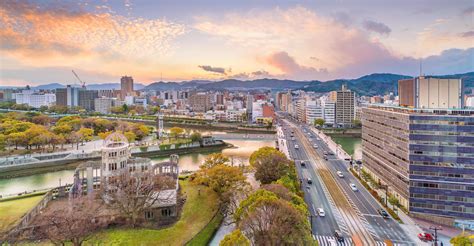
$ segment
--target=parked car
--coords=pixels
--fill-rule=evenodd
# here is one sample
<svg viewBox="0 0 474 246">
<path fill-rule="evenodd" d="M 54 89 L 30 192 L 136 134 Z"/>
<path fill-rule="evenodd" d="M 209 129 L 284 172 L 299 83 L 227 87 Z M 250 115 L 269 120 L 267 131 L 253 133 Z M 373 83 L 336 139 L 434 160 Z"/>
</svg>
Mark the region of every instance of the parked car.
<svg viewBox="0 0 474 246">
<path fill-rule="evenodd" d="M 319 208 L 318 207 L 317 212 L 320 217 L 324 217 L 325 216 L 325 212 L 323 208 Z"/>
<path fill-rule="evenodd" d="M 344 242 L 344 237 L 343 239 L 342 234 L 339 230 L 335 230 L 334 235 L 334 236 L 337 240 L 339 242 Z"/>
<path fill-rule="evenodd" d="M 358 189 L 356 185 L 352 183 L 351 182 L 350 186 L 353 191 L 358 191 Z"/>
<path fill-rule="evenodd" d="M 383 209 L 379 209 L 378 211 L 381 216 L 386 219 L 389 218 L 389 214 Z"/>
<path fill-rule="evenodd" d="M 300 164 L 302 167 L 305 167 L 305 162 L 303 161 L 301 161 Z"/>
<path fill-rule="evenodd" d="M 311 178 L 307 178 L 307 182 L 308 184 L 312 184 L 312 182 Z"/>
<path fill-rule="evenodd" d="M 294 146 L 295 149 L 299 149 L 299 147 L 296 143 Z"/>
<path fill-rule="evenodd" d="M 338 177 L 343 178 L 344 176 L 342 172 L 340 171 L 338 171 L 336 172 Z"/>
<path fill-rule="evenodd" d="M 422 241 L 427 242 L 432 241 L 434 240 L 433 236 L 429 233 L 420 233 L 419 235 L 418 233 L 418 238 Z"/>
<path fill-rule="evenodd" d="M 315 144 L 312 146 L 317 149 L 319 147 L 317 146 L 319 145 Z"/>
</svg>

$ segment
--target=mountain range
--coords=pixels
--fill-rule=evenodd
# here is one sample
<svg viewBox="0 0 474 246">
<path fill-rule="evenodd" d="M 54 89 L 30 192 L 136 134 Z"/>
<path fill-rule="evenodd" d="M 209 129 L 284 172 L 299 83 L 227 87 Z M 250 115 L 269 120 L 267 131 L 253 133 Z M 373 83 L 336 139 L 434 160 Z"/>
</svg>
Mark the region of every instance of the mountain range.
<svg viewBox="0 0 474 246">
<path fill-rule="evenodd" d="M 340 89 L 343 84 L 346 84 L 348 88 L 354 91 L 359 95 L 379 95 L 397 91 L 398 84 L 398 80 L 403 79 L 411 78 L 411 76 L 385 73 L 376 73 L 367 75 L 354 79 L 338 79 L 327 81 L 320 81 L 316 80 L 310 81 L 283 80 L 266 78 L 253 80 L 246 80 L 228 79 L 219 81 L 203 80 L 196 80 L 177 82 L 156 82 L 146 85 L 139 83 L 134 84 L 134 90 L 155 90 L 159 91 L 168 90 L 191 89 L 206 90 L 239 90 L 256 90 L 260 89 L 281 90 L 294 90 L 299 89 L 307 91 L 326 92 L 332 91 Z M 474 89 L 474 71 L 462 74 L 432 76 L 439 78 L 463 78 L 465 83 L 466 91 Z M 105 83 L 103 84 L 88 84 L 86 88 L 92 90 L 107 89 L 120 89 L 120 83 Z M 37 90 L 50 90 L 58 88 L 64 88 L 65 85 L 57 83 L 41 85 L 31 88 Z"/>
</svg>

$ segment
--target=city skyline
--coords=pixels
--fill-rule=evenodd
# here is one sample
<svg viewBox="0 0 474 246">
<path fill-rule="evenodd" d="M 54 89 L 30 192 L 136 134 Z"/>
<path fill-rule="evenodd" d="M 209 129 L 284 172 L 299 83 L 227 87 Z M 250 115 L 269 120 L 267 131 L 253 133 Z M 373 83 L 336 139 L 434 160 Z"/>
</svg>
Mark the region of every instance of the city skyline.
<svg viewBox="0 0 474 246">
<path fill-rule="evenodd" d="M 273 2 L 268 1 L 228 3 L 209 1 L 171 3 L 167 1 L 107 1 L 49 2 L 8 1 L 0 7 L 1 17 L 0 21 L 1 31 L 0 85 L 36 85 L 55 82 L 66 84 L 77 83 L 70 70 L 75 69 L 84 81 L 92 83 L 117 82 L 117 78 L 126 74 L 133 75 L 137 83 L 148 84 L 158 80 L 177 81 L 200 79 L 217 80 L 231 78 L 244 79 L 272 78 L 302 80 L 326 80 L 338 78 L 353 78 L 371 73 L 399 73 L 413 76 L 419 73 L 420 58 L 423 58 L 423 71 L 428 74 L 443 74 L 464 73 L 474 70 L 473 18 L 474 8 L 470 1 L 459 1 L 456 5 L 441 1 L 432 1 L 428 7 L 424 1 L 415 2 L 381 3 L 367 0 L 362 3 L 318 1 Z M 389 4 L 390 14 L 386 10 Z"/>
</svg>

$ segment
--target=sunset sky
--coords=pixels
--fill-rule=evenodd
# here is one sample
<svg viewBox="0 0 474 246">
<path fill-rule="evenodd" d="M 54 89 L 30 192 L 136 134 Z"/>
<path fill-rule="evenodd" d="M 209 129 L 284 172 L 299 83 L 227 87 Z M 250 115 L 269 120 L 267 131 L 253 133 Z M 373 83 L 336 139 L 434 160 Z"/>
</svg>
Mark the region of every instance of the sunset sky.
<svg viewBox="0 0 474 246">
<path fill-rule="evenodd" d="M 19 1 L 1 0 L 0 8 L 0 85 L 34 85 L 56 82 L 66 84 L 77 83 L 71 72 L 73 68 L 86 83 L 118 82 L 122 75 L 132 75 L 136 82 L 147 83 L 161 80 L 170 81 L 237 78 L 246 80 L 266 77 L 302 80 L 326 80 L 338 78 L 355 78 L 366 74 L 387 72 L 414 75 L 419 74 L 419 62 L 422 57 L 424 74 L 448 74 L 474 71 L 474 5 L 472 0 L 439 1 L 435 0 L 418 1 L 414 0 L 391 1 L 371 0 L 280 1 L 254 0 L 194 0 L 190 1 L 168 0 L 131 1 L 126 0 L 70 1 Z"/>
</svg>

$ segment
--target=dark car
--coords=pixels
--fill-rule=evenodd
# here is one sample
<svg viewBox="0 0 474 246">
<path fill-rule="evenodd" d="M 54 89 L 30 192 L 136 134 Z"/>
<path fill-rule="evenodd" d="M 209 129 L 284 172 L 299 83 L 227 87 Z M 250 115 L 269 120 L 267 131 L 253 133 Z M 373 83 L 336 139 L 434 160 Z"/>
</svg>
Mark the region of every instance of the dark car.
<svg viewBox="0 0 474 246">
<path fill-rule="evenodd" d="M 304 161 L 300 161 L 302 162 L 300 163 L 302 167 L 305 167 L 305 162 Z"/>
<path fill-rule="evenodd" d="M 312 180 L 309 178 L 307 178 L 307 182 L 308 184 L 312 184 Z"/>
<path fill-rule="evenodd" d="M 335 230 L 334 235 L 334 236 L 337 240 L 339 242 L 344 242 L 344 238 L 342 236 L 341 232 L 339 230 Z"/>
<path fill-rule="evenodd" d="M 383 209 L 379 209 L 378 211 L 381 216 L 386 219 L 389 218 L 389 214 Z"/>
</svg>

